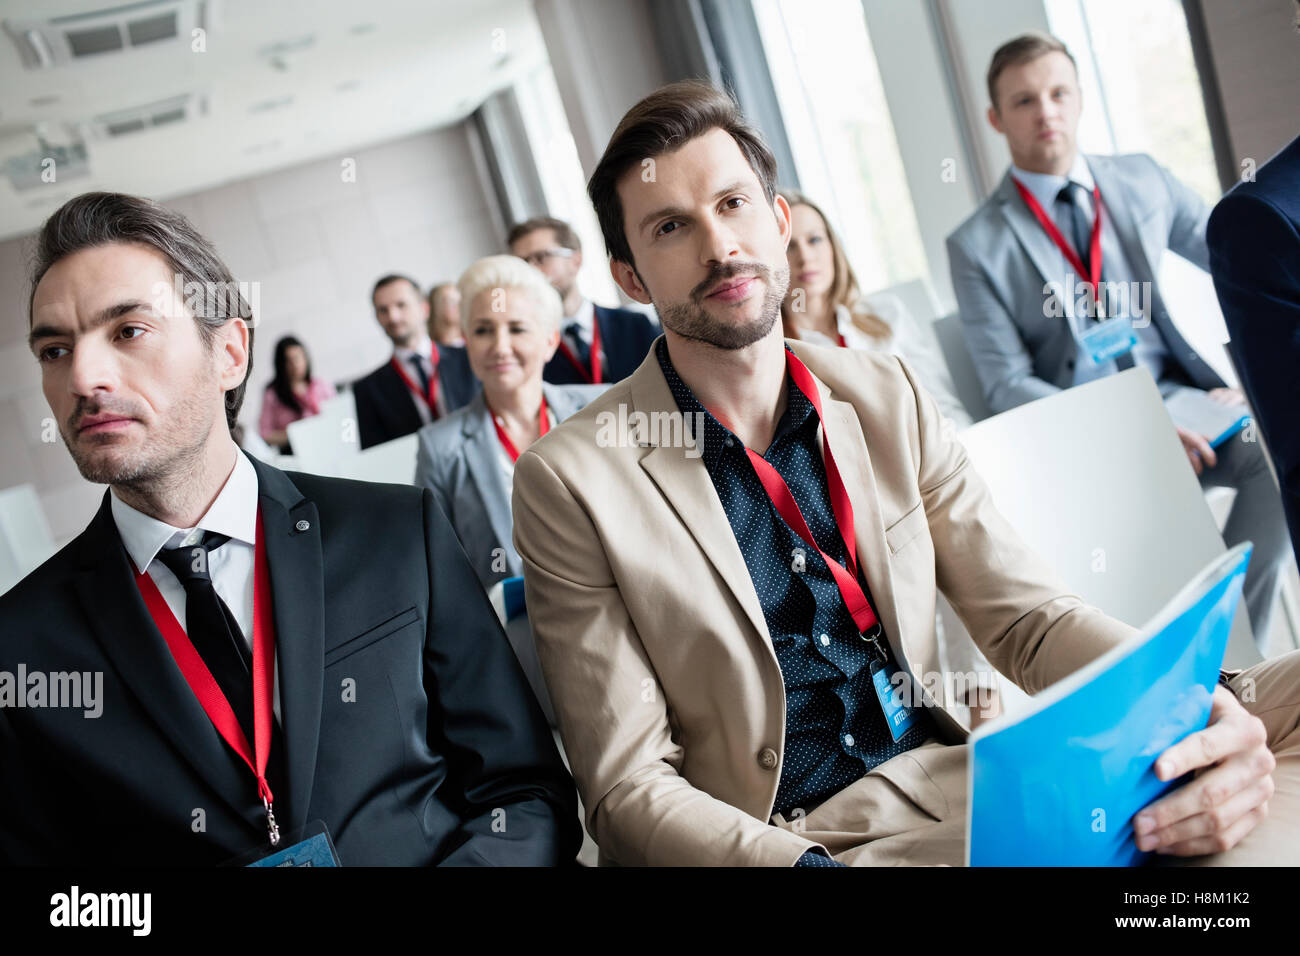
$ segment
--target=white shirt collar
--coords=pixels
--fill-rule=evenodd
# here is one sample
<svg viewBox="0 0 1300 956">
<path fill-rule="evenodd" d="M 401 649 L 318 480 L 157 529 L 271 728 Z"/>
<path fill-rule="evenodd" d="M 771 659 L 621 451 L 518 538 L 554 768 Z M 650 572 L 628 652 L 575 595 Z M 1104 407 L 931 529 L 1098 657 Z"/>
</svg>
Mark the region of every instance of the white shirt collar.
<svg viewBox="0 0 1300 956">
<path fill-rule="evenodd" d="M 408 363 L 411 357 L 416 356 L 426 359 L 430 357 L 432 350 L 432 340 L 428 337 L 424 336 L 417 343 L 414 348 L 410 348 L 394 347 L 394 352 L 401 362 Z"/>
<path fill-rule="evenodd" d="M 1011 164 L 1011 175 L 1025 186 L 1044 209 L 1050 211 L 1058 193 L 1068 180 L 1080 183 L 1091 195 L 1095 182 L 1082 152 L 1076 154 L 1075 158 L 1067 176 L 1029 172 Z"/>
<path fill-rule="evenodd" d="M 255 469 L 243 451 L 237 453 L 235 465 L 215 501 L 194 529 L 178 529 L 141 512 L 122 501 L 112 492 L 110 503 L 113 517 L 124 545 L 137 569 L 145 570 L 164 546 L 181 546 L 197 542 L 197 536 L 190 540 L 192 533 L 202 530 L 227 535 L 232 539 L 255 545 L 258 498 L 258 483 Z"/>
<path fill-rule="evenodd" d="M 581 303 L 575 315 L 564 318 L 561 324 L 562 328 L 576 322 L 583 332 L 585 337 L 589 339 L 594 322 L 594 303 L 584 298 Z"/>
</svg>

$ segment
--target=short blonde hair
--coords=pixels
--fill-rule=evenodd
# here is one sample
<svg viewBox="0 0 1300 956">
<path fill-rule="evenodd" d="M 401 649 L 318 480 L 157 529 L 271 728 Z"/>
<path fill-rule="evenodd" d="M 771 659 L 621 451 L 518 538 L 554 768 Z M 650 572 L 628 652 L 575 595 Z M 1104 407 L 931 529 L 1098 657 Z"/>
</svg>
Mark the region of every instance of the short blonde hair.
<svg viewBox="0 0 1300 956">
<path fill-rule="evenodd" d="M 468 333 L 472 306 L 476 297 L 487 290 L 512 289 L 525 293 L 535 305 L 538 319 L 546 333 L 558 331 L 563 317 L 563 304 L 559 294 L 540 270 L 514 255 L 494 255 L 480 259 L 467 268 L 457 283 L 461 296 L 461 326 Z"/>
</svg>

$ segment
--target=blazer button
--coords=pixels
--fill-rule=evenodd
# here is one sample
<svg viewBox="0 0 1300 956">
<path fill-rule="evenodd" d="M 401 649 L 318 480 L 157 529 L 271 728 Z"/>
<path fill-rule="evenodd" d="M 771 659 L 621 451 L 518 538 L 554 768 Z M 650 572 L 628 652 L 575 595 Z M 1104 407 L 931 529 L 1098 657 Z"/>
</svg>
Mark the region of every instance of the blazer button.
<svg viewBox="0 0 1300 956">
<path fill-rule="evenodd" d="M 761 768 L 765 770 L 773 770 L 777 767 L 778 761 L 778 756 L 775 750 L 771 748 L 763 748 L 758 755 L 758 762 Z"/>
</svg>

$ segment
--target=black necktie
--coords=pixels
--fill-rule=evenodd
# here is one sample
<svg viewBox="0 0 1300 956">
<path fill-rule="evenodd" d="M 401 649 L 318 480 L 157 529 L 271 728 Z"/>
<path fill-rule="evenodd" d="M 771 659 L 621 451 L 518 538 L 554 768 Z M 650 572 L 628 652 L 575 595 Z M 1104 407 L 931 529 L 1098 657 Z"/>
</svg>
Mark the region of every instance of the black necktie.
<svg viewBox="0 0 1300 956">
<path fill-rule="evenodd" d="M 158 557 L 182 583 L 186 593 L 186 633 L 226 697 L 255 756 L 251 667 L 252 655 L 237 621 L 228 607 L 215 591 L 209 572 L 210 553 L 229 541 L 229 536 L 206 531 L 198 545 L 160 550 Z M 272 717 L 271 748 L 266 769 L 267 779 L 276 797 L 275 804 L 282 820 L 287 820 L 287 768 L 284 736 Z"/>
<path fill-rule="evenodd" d="M 423 361 L 419 355 L 412 355 L 409 360 L 412 365 L 415 369 L 419 378 L 423 395 L 427 396 L 429 392 L 429 377 L 425 370 Z"/>
<path fill-rule="evenodd" d="M 215 590 L 209 572 L 210 553 L 229 541 L 229 536 L 205 532 L 199 544 L 161 550 L 157 557 L 180 581 L 186 593 L 186 633 L 227 699 L 251 746 L 253 741 L 253 704 L 251 670 L 251 655 L 241 630 L 231 611 Z"/>
<path fill-rule="evenodd" d="M 1072 238 L 1076 253 L 1086 269 L 1090 269 L 1090 247 L 1091 225 L 1087 215 L 1080 202 L 1075 199 L 1075 192 L 1087 192 L 1081 184 L 1068 180 L 1056 196 L 1056 202 L 1067 207 L 1066 217 L 1071 226 Z"/>
<path fill-rule="evenodd" d="M 582 326 L 578 322 L 574 321 L 565 326 L 564 330 L 571 338 L 575 345 L 574 354 L 585 371 L 590 371 L 590 344 L 584 339 Z"/>
<path fill-rule="evenodd" d="M 1090 242 L 1092 225 L 1082 205 L 1080 194 L 1087 196 L 1088 192 L 1083 185 L 1069 179 L 1057 195 L 1056 203 L 1068 206 L 1068 220 L 1071 225 L 1075 249 L 1086 269 L 1091 273 L 1090 250 Z M 1103 264 L 1103 271 L 1100 278 L 1101 288 L 1097 290 L 1106 316 L 1110 317 L 1113 313 L 1113 301 L 1108 293 Z M 1115 359 L 1118 370 L 1126 370 L 1135 366 L 1131 350 Z"/>
</svg>

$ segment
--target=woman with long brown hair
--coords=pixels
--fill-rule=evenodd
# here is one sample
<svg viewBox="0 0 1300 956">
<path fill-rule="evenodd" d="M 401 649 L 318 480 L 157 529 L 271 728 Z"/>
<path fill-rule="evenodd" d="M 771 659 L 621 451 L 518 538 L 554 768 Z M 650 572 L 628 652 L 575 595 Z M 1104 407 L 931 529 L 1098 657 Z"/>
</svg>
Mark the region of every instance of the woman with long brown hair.
<svg viewBox="0 0 1300 956">
<path fill-rule="evenodd" d="M 790 273 L 789 290 L 781 308 L 786 337 L 824 344 L 876 351 L 885 351 L 901 356 L 916 373 L 923 387 L 934 397 L 941 411 L 960 428 L 972 423 L 957 395 L 945 363 L 898 297 L 884 293 L 863 298 L 840 240 L 819 207 L 797 191 L 780 189 L 792 209 L 792 236 L 786 252 Z"/>
</svg>

